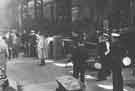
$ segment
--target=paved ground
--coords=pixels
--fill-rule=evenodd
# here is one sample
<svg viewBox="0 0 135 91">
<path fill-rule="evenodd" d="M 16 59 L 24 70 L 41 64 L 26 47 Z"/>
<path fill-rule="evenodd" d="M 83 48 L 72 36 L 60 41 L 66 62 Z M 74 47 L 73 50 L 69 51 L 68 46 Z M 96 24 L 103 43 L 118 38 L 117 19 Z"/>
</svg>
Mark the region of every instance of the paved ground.
<svg viewBox="0 0 135 91">
<path fill-rule="evenodd" d="M 58 87 L 57 83 L 56 82 L 56 78 L 62 76 L 66 74 L 70 74 L 71 70 L 72 72 L 72 67 L 65 67 L 65 63 L 60 61 L 56 61 L 48 60 L 46 65 L 44 66 L 39 66 L 39 60 L 32 58 L 28 58 L 20 57 L 20 58 L 9 61 L 7 65 L 8 65 L 8 71 L 7 71 L 10 82 L 10 85 L 15 89 L 17 89 L 16 85 L 21 85 L 22 87 L 22 89 L 18 91 L 55 91 L 56 87 Z M 108 78 L 109 80 L 97 82 L 95 79 L 96 79 L 94 75 L 96 75 L 96 72 L 87 72 L 86 81 L 87 82 L 86 91 L 112 91 L 111 77 Z M 131 74 L 130 69 L 124 69 L 123 74 L 124 74 L 125 84 L 130 83 L 135 83 L 135 78 L 129 75 Z M 125 91 L 135 91 L 135 89 L 128 87 L 130 86 L 125 86 Z M 10 91 L 14 91 L 12 88 Z"/>
</svg>

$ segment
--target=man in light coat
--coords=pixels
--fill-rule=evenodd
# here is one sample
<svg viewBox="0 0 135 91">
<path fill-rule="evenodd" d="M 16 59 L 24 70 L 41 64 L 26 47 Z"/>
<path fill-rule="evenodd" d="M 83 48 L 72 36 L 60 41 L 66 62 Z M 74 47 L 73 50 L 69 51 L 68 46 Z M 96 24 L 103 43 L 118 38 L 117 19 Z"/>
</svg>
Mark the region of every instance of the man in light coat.
<svg viewBox="0 0 135 91">
<path fill-rule="evenodd" d="M 41 65 L 45 65 L 46 53 L 45 43 L 45 39 L 44 35 L 39 35 L 38 38 L 38 45 L 37 49 L 38 53 L 38 58 L 42 61 L 40 63 Z"/>
</svg>

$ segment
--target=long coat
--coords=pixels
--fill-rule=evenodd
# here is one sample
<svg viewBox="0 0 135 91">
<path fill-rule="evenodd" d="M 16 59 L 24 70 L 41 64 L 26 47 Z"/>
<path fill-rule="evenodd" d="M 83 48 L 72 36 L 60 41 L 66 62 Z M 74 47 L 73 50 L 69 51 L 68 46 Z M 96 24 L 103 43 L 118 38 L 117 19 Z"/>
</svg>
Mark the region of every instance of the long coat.
<svg viewBox="0 0 135 91">
<path fill-rule="evenodd" d="M 46 39 L 45 37 L 41 35 L 41 36 L 38 37 L 38 46 L 37 44 L 38 57 L 40 59 L 47 58 L 48 55 L 47 54 Z"/>
</svg>

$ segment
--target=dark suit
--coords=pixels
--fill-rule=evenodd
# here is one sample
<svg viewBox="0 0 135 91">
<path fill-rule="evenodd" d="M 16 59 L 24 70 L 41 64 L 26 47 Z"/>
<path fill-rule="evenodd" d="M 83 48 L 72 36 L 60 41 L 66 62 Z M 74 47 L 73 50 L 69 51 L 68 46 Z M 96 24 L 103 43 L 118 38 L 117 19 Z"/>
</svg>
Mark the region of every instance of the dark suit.
<svg viewBox="0 0 135 91">
<path fill-rule="evenodd" d="M 86 50 L 85 46 L 78 46 L 80 45 L 76 44 L 80 42 L 77 42 L 73 48 L 72 50 L 72 54 L 73 66 L 73 76 L 77 78 L 81 77 L 80 78 L 80 80 L 83 82 L 85 82 L 85 69 L 86 65 L 85 67 L 85 61 L 88 57 L 87 48 Z M 79 74 L 80 72 L 80 76 Z"/>
<path fill-rule="evenodd" d="M 115 45 L 112 44 L 111 48 L 111 52 L 106 56 L 106 60 L 109 60 L 107 61 L 106 62 L 108 66 L 112 72 L 113 80 L 113 87 L 114 87 L 113 91 L 123 91 L 123 78 L 121 73 L 122 71 L 122 62 L 121 62 L 123 54 L 123 50 L 120 45 L 114 44 Z"/>
</svg>

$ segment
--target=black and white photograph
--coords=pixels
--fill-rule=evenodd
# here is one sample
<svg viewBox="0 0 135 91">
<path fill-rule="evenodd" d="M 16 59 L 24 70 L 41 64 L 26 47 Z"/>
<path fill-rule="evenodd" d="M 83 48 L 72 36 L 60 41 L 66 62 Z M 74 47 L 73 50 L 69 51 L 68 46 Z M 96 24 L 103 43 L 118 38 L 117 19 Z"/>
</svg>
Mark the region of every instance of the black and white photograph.
<svg viewBox="0 0 135 91">
<path fill-rule="evenodd" d="M 0 0 L 0 91 L 135 91 L 135 0 Z"/>
</svg>

